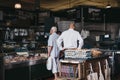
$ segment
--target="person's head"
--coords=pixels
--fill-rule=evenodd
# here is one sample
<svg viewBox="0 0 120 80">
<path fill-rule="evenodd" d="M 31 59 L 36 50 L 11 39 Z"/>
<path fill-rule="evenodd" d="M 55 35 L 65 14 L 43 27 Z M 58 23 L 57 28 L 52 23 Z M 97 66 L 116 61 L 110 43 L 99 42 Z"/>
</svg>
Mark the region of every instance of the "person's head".
<svg viewBox="0 0 120 80">
<path fill-rule="evenodd" d="M 50 30 L 50 34 L 58 32 L 57 31 L 57 27 L 53 26 Z"/>
<path fill-rule="evenodd" d="M 71 22 L 69 28 L 71 29 L 75 29 L 75 23 L 73 22 Z"/>
</svg>

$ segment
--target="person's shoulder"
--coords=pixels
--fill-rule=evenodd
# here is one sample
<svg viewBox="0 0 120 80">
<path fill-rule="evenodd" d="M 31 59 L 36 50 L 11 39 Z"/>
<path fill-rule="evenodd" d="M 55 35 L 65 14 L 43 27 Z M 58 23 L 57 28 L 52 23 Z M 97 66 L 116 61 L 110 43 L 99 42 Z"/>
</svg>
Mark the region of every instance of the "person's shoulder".
<svg viewBox="0 0 120 80">
<path fill-rule="evenodd" d="M 58 37 L 60 36 L 56 33 L 55 36 Z"/>
<path fill-rule="evenodd" d="M 63 34 L 67 32 L 69 31 L 67 30 L 66 30 L 61 33 Z"/>
<path fill-rule="evenodd" d="M 79 33 L 77 30 L 74 30 L 74 32 Z"/>
<path fill-rule="evenodd" d="M 49 35 L 49 39 L 50 38 L 54 35 L 50 34 L 52 35 Z"/>
<path fill-rule="evenodd" d="M 54 37 L 55 35 L 56 34 L 51 34 L 50 37 Z"/>
<path fill-rule="evenodd" d="M 57 37 L 60 36 L 56 33 L 54 33 L 50 36 L 53 37 Z"/>
<path fill-rule="evenodd" d="M 58 35 L 56 34 L 52 34 L 48 37 L 51 39 L 56 38 L 54 37 L 58 37 Z"/>
</svg>

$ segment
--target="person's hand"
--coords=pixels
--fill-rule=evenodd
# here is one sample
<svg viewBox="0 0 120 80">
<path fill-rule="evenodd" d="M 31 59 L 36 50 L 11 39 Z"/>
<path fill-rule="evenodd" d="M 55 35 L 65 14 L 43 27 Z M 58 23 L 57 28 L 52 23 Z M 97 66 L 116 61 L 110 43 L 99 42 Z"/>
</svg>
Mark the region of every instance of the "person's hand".
<svg viewBox="0 0 120 80">
<path fill-rule="evenodd" d="M 67 49 L 63 48 L 59 51 L 62 52 L 63 52 Z"/>
<path fill-rule="evenodd" d="M 81 50 L 81 48 L 77 48 L 76 50 Z"/>
<path fill-rule="evenodd" d="M 65 51 L 65 48 L 62 48 L 62 51 Z"/>
</svg>

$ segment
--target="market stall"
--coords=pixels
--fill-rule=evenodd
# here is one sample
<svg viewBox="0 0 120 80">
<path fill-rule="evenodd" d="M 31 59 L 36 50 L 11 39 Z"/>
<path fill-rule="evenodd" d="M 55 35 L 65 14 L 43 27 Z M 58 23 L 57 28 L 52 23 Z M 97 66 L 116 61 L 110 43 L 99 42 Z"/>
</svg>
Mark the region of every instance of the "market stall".
<svg viewBox="0 0 120 80">
<path fill-rule="evenodd" d="M 66 56 L 65 59 L 61 60 L 60 61 L 60 74 L 59 72 L 60 78 L 58 79 L 67 80 L 65 79 L 76 80 L 89 80 L 88 77 L 89 79 L 90 75 L 94 73 L 95 75 L 96 73 L 96 78 L 95 80 L 97 80 L 97 78 L 102 77 L 100 76 L 102 73 L 104 80 L 108 80 L 106 79 L 106 75 L 108 75 L 110 79 L 111 75 L 111 71 L 109 63 L 108 64 L 109 59 L 109 55 L 107 55 L 100 53 L 100 54 L 95 56 L 95 54 L 90 56 L 90 54 L 94 54 L 90 51 L 92 50 L 80 50 L 76 52 L 76 50 L 70 50 L 66 52 L 65 55 Z M 108 70 L 109 73 L 106 73 L 105 70 Z M 97 54 L 99 53 L 96 53 L 100 51 L 95 50 L 98 51 L 95 53 Z M 93 78 L 91 79 L 94 80 Z M 79 56 L 80 55 L 82 56 Z"/>
</svg>

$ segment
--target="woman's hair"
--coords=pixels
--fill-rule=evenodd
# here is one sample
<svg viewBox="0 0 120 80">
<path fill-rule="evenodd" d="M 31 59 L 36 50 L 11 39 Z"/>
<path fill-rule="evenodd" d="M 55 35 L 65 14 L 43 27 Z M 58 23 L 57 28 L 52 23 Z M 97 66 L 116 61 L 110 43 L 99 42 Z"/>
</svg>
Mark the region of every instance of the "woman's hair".
<svg viewBox="0 0 120 80">
<path fill-rule="evenodd" d="M 57 32 L 57 27 L 54 26 L 50 29 L 54 31 L 52 32 Z"/>
</svg>

